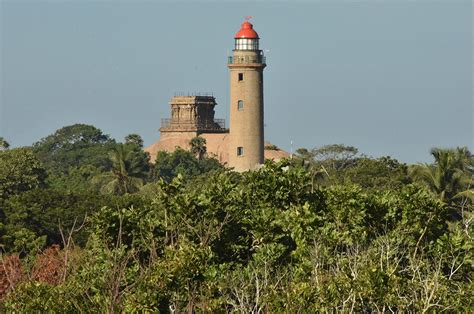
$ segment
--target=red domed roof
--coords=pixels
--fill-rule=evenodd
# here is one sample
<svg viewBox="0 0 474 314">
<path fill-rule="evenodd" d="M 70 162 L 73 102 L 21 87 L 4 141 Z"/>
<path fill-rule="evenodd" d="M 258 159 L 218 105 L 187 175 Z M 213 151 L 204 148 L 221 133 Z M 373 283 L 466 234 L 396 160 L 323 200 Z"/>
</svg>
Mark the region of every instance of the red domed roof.
<svg viewBox="0 0 474 314">
<path fill-rule="evenodd" d="M 246 21 L 241 25 L 241 29 L 236 33 L 234 38 L 236 39 L 240 38 L 244 38 L 259 39 L 259 37 L 257 33 L 253 28 L 253 26 L 250 22 Z"/>
</svg>

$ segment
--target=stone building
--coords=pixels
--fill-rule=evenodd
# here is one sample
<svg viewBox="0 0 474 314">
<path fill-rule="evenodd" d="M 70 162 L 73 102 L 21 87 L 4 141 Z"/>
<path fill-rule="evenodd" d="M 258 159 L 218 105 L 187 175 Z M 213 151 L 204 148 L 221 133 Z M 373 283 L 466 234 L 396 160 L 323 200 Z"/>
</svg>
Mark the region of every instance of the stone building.
<svg viewBox="0 0 474 314">
<path fill-rule="evenodd" d="M 200 136 L 206 139 L 206 145 L 208 154 L 217 158 L 220 162 L 233 168 L 237 171 L 243 171 L 255 169 L 266 159 L 281 159 L 289 156 L 289 154 L 264 141 L 263 71 L 266 65 L 266 61 L 262 51 L 259 47 L 259 37 L 250 22 L 245 21 L 235 36 L 235 44 L 232 56 L 228 58 L 228 66 L 230 74 L 230 129 L 226 128 L 225 119 L 216 119 L 214 109 L 217 104 L 213 96 L 191 95 L 176 95 L 170 100 L 171 110 L 171 118 L 161 120 L 160 139 L 155 143 L 145 149 L 154 159 L 158 151 L 173 151 L 178 147 L 189 149 L 189 143 L 192 138 Z"/>
</svg>

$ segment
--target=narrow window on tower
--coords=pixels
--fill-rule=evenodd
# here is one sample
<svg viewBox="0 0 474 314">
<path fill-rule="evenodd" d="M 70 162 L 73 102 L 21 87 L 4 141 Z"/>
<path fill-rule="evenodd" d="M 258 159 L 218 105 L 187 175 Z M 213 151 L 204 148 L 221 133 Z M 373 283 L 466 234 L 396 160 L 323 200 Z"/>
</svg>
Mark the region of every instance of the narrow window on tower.
<svg viewBox="0 0 474 314">
<path fill-rule="evenodd" d="M 243 147 L 237 147 L 237 156 L 243 156 L 244 152 Z"/>
<path fill-rule="evenodd" d="M 244 74 L 242 73 L 238 73 L 238 81 L 243 81 Z"/>
<path fill-rule="evenodd" d="M 243 110 L 244 106 L 244 104 L 242 100 L 238 100 L 238 104 L 237 104 L 239 112 L 241 110 Z"/>
</svg>

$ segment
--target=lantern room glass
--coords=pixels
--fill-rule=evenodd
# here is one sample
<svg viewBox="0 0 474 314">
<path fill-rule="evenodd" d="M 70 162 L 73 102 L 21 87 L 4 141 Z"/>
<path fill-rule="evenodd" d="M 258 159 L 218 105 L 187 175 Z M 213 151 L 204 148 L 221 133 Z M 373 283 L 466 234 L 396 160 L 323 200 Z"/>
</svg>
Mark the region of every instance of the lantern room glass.
<svg viewBox="0 0 474 314">
<path fill-rule="evenodd" d="M 259 41 L 258 39 L 242 38 L 237 38 L 239 39 L 235 39 L 235 50 L 259 50 Z"/>
</svg>

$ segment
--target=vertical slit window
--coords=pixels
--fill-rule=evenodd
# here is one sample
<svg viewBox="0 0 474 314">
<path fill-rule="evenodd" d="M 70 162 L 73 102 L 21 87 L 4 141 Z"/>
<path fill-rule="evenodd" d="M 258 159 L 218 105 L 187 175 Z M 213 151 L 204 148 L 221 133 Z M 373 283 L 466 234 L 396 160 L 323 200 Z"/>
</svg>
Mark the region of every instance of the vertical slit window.
<svg viewBox="0 0 474 314">
<path fill-rule="evenodd" d="M 237 104 L 238 110 L 243 110 L 244 106 L 244 104 L 242 100 L 238 100 L 238 103 Z"/>
<path fill-rule="evenodd" d="M 237 147 L 237 156 L 243 156 L 244 152 L 243 147 Z"/>
</svg>

